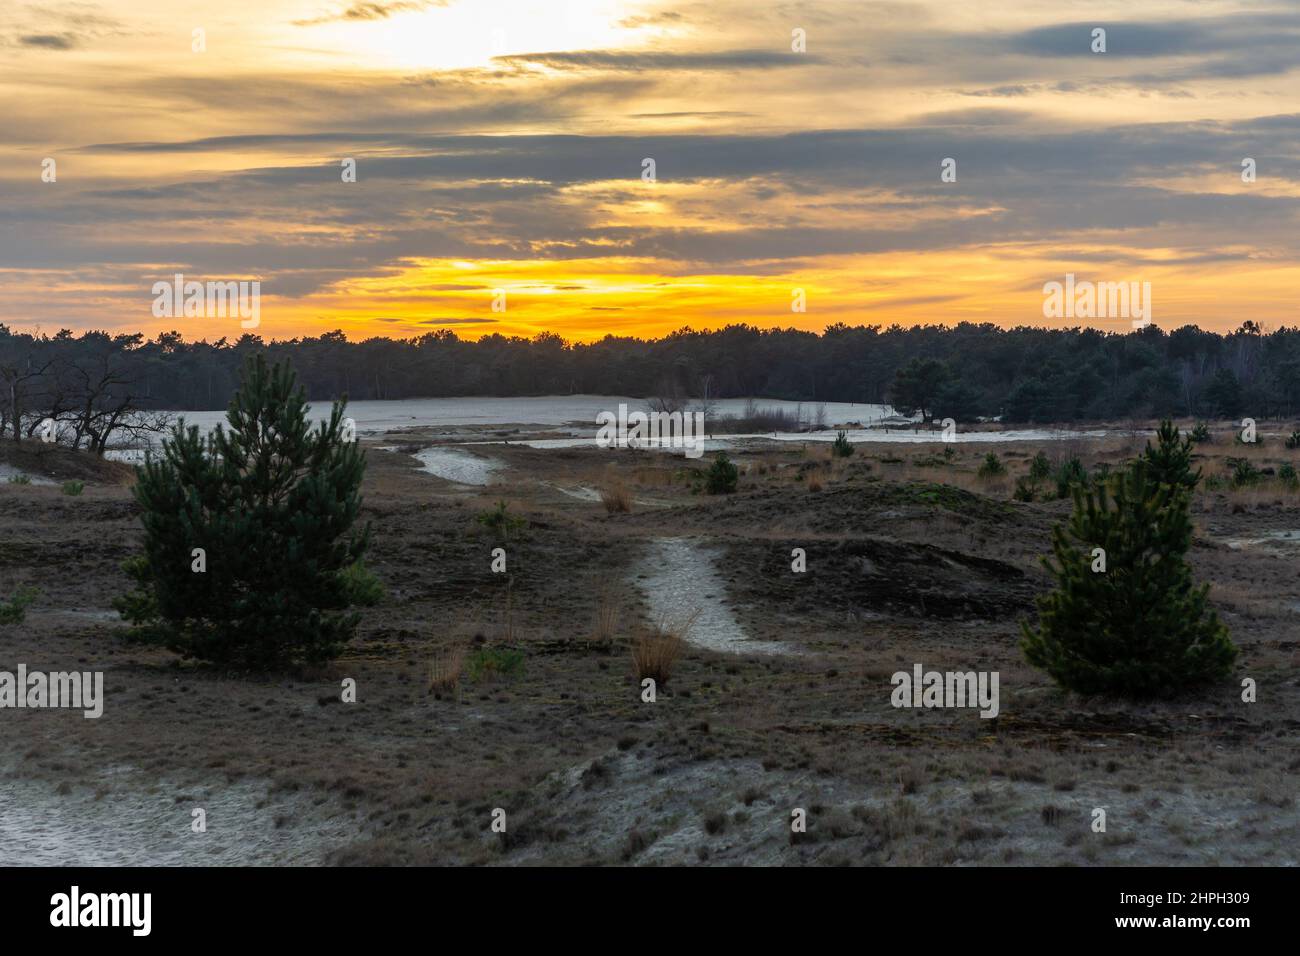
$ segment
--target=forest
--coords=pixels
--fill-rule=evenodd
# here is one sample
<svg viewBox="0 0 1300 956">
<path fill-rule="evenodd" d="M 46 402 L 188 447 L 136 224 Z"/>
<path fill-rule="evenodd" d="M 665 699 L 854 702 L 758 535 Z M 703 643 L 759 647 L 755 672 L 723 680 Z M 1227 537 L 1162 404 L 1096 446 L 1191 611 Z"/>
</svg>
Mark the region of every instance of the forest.
<svg viewBox="0 0 1300 956">
<path fill-rule="evenodd" d="M 376 337 L 350 342 L 342 331 L 269 343 L 249 333 L 233 341 L 187 341 L 175 330 L 147 340 L 143 335 L 61 331 L 54 335 L 22 333 L 0 323 L 0 433 L 29 438 L 43 421 L 54 420 L 74 444 L 100 451 L 113 433 L 157 425 L 150 412 L 222 409 L 229 403 L 246 356 L 263 351 L 270 362 L 289 358 L 311 399 L 383 400 L 423 397 L 606 394 L 679 402 L 750 396 L 808 402 L 891 403 L 904 413 L 967 421 L 994 417 L 1009 422 L 1064 422 L 1163 417 L 1268 418 L 1300 414 L 1300 327 L 1267 331 L 1249 320 L 1232 333 L 1219 334 L 1188 325 L 1167 333 L 1154 325 L 1125 333 L 976 324 L 873 327 L 836 324 L 820 332 L 735 325 L 712 331 L 680 330 L 657 339 L 609 336 L 591 343 L 571 343 L 549 332 L 530 338 L 489 335 L 469 341 L 446 329 L 403 340 Z"/>
</svg>

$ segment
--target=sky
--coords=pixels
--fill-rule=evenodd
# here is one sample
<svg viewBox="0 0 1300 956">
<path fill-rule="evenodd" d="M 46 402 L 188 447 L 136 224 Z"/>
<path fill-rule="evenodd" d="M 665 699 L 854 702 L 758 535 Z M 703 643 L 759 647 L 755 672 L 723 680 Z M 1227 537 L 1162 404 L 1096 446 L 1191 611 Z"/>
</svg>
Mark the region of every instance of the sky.
<svg viewBox="0 0 1300 956">
<path fill-rule="evenodd" d="M 1300 277 L 1300 4 L 1292 0 L 905 0 L 816 2 L 608 0 L 112 0 L 62 3 L 7 0 L 0 7 L 0 324 L 27 331 L 181 332 L 186 339 L 291 338 L 342 329 L 350 339 L 411 337 L 447 328 L 461 336 L 558 334 L 573 342 L 747 323 L 766 328 L 973 322 L 1064 327 L 1083 320 L 1044 317 L 1044 284 L 1054 281 L 1149 282 L 1154 324 L 1232 330 L 1248 318 L 1267 327 L 1291 325 Z M 155 314 L 154 282 L 260 281 L 259 325 L 250 331 L 237 316 Z M 1083 322 L 1113 332 L 1132 327 L 1126 316 Z M 1105 30 L 1106 52 L 1094 52 L 1096 28 Z"/>
</svg>

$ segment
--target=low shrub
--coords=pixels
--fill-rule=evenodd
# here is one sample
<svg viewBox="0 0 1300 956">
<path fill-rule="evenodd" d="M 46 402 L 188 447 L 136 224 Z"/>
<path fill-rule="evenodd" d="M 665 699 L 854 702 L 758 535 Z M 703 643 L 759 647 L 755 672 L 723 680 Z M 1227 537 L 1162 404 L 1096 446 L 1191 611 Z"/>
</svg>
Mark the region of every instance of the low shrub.
<svg viewBox="0 0 1300 956">
<path fill-rule="evenodd" d="M 386 589 L 378 577 L 366 567 L 362 561 L 358 560 L 340 572 L 340 579 L 350 604 L 367 607 L 377 606 L 386 595 Z"/>
<path fill-rule="evenodd" d="M 471 680 L 476 682 L 504 677 L 515 677 L 523 672 L 525 658 L 522 651 L 512 649 L 481 647 L 470 654 L 465 666 L 465 670 Z"/>
<path fill-rule="evenodd" d="M 0 625 L 20 624 L 24 621 L 26 609 L 30 606 L 39 595 L 39 590 L 32 587 L 25 587 L 20 589 L 6 602 L 0 602 Z"/>
<path fill-rule="evenodd" d="M 511 535 L 516 534 L 528 526 L 528 520 L 522 517 L 510 514 L 507 505 L 504 501 L 498 501 L 493 508 L 483 511 L 477 517 L 477 521 L 494 534 L 504 539 L 508 539 Z"/>
</svg>

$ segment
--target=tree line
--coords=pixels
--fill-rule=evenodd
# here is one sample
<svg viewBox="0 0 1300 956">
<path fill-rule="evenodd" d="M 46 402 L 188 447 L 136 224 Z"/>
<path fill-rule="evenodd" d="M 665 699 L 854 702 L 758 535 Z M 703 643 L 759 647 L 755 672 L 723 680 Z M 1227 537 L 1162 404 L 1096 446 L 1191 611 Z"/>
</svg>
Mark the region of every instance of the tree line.
<svg viewBox="0 0 1300 956">
<path fill-rule="evenodd" d="M 423 397 L 606 394 L 678 401 L 752 396 L 808 402 L 892 403 L 902 412 L 961 421 L 999 417 L 1008 422 L 1049 422 L 1173 416 L 1265 418 L 1300 414 L 1300 327 L 1266 331 L 1248 320 L 1232 333 L 1219 334 L 1188 325 L 1168 333 L 1155 326 L 1117 334 L 1091 329 L 1002 328 L 991 324 L 900 327 L 832 325 L 820 333 L 735 325 L 712 331 L 679 330 L 657 339 L 609 336 L 591 343 L 571 343 L 550 332 L 527 338 L 492 334 L 470 341 L 444 329 L 408 339 L 373 338 L 352 342 L 340 331 L 269 343 L 254 335 L 188 342 L 175 330 L 156 335 L 60 332 L 53 336 L 15 332 L 0 323 L 0 430 L 14 439 L 30 438 L 44 420 L 55 420 L 69 441 L 100 451 L 113 434 L 156 425 L 150 412 L 224 409 L 237 387 L 241 365 L 251 355 L 291 362 L 311 401 L 419 398 Z"/>
</svg>

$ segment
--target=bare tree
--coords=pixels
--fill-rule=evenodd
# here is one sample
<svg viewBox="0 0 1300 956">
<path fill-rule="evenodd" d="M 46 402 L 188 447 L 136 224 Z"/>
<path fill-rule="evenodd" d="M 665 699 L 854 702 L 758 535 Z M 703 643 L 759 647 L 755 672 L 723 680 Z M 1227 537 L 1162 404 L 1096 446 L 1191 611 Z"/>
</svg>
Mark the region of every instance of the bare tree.
<svg viewBox="0 0 1300 956">
<path fill-rule="evenodd" d="M 715 377 L 710 373 L 705 373 L 700 379 L 699 385 L 701 396 L 696 409 L 704 414 L 706 423 L 712 418 L 716 409 L 717 402 L 714 396 L 715 390 Z"/>
<path fill-rule="evenodd" d="M 141 374 L 132 352 L 142 337 L 138 335 L 122 335 L 110 339 L 106 335 L 91 342 L 89 354 L 80 356 L 61 370 L 60 380 L 71 381 L 71 387 L 60 391 L 60 399 L 66 402 L 63 391 L 71 392 L 76 398 L 76 406 L 68 410 L 75 448 L 85 440 L 87 449 L 102 457 L 115 432 L 124 432 L 135 437 L 165 429 L 169 416 L 143 411 L 137 388 Z"/>
<path fill-rule="evenodd" d="M 35 399 L 38 387 L 52 366 L 52 360 L 41 359 L 29 352 L 25 355 L 16 355 L 0 362 L 0 384 L 3 388 L 3 396 L 5 404 L 5 422 L 11 430 L 15 443 L 22 440 L 22 423 L 28 411 L 28 404 Z"/>
<path fill-rule="evenodd" d="M 649 411 L 659 413 L 671 413 L 684 411 L 687 403 L 677 383 L 673 380 L 665 379 L 660 384 L 657 394 L 647 398 L 646 403 Z"/>
</svg>

